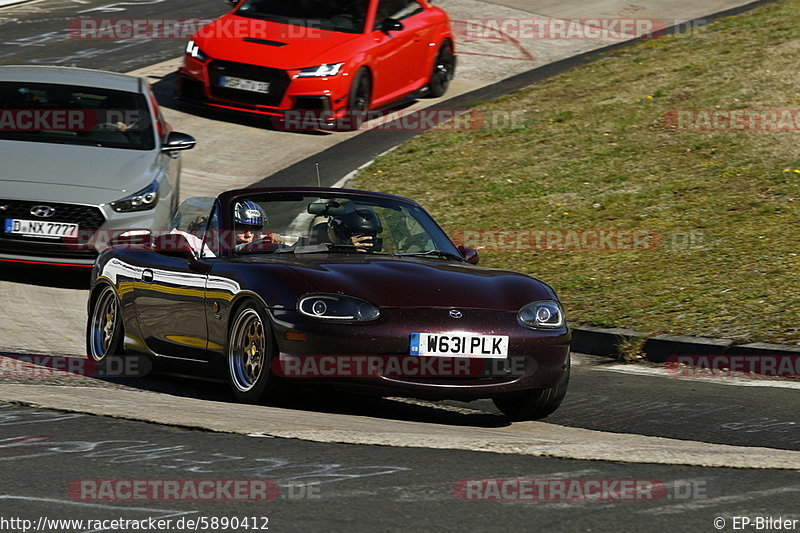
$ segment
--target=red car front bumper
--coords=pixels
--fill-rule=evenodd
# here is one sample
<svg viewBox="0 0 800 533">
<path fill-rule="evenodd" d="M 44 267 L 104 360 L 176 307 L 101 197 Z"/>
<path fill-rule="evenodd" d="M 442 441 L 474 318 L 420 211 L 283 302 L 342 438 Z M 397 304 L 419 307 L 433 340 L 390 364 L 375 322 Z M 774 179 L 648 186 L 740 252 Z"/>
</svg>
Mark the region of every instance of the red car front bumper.
<svg viewBox="0 0 800 533">
<path fill-rule="evenodd" d="M 246 113 L 293 120 L 314 119 L 332 122 L 345 116 L 351 76 L 346 71 L 336 76 L 317 78 L 297 78 L 298 71 L 288 71 L 214 59 L 203 62 L 185 55 L 183 65 L 178 72 L 176 95 L 182 99 L 212 107 Z M 270 83 L 270 94 L 223 87 L 220 83 L 221 76 L 232 76 L 250 80 Z"/>
</svg>

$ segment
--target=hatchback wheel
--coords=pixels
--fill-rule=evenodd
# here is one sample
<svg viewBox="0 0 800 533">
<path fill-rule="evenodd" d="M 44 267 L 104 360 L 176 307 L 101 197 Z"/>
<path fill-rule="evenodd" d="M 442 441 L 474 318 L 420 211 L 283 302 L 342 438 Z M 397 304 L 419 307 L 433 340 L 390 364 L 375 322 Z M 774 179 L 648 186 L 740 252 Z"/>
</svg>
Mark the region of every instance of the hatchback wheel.
<svg viewBox="0 0 800 533">
<path fill-rule="evenodd" d="M 455 58 L 451 44 L 447 42 L 440 47 L 433 68 L 428 86 L 428 91 L 427 95 L 433 98 L 437 98 L 443 96 L 447 91 L 455 73 Z"/>
<path fill-rule="evenodd" d="M 372 99 L 372 79 L 369 70 L 363 68 L 358 71 L 353 80 L 348 98 L 348 102 L 345 117 L 339 120 L 337 129 L 348 131 L 356 131 L 366 119 L 367 114 L 371 107 Z"/>
</svg>

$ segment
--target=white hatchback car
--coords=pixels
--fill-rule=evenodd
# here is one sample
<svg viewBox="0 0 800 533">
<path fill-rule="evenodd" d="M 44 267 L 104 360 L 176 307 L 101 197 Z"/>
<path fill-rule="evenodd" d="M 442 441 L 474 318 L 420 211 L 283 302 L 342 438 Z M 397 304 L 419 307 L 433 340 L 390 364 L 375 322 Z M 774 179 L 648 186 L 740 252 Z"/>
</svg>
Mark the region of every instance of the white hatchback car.
<svg viewBox="0 0 800 533">
<path fill-rule="evenodd" d="M 150 86 L 145 79 L 116 73 L 62 67 L 0 66 L 0 182 L 0 261 L 77 266 L 90 266 L 107 242 L 127 230 L 168 228 L 177 207 L 180 182 L 180 151 L 194 147 L 196 140 L 189 135 L 173 132 L 162 116 Z"/>
</svg>

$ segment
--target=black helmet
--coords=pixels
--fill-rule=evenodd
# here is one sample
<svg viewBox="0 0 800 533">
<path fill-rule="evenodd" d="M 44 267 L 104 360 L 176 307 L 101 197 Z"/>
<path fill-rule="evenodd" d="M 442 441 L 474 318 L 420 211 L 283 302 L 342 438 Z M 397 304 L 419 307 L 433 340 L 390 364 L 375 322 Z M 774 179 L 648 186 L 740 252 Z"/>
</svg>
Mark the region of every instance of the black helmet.
<svg viewBox="0 0 800 533">
<path fill-rule="evenodd" d="M 361 206 L 355 206 L 353 203 L 343 204 L 346 211 L 344 214 L 330 216 L 329 224 L 338 238 L 343 242 L 349 241 L 352 236 L 361 235 L 365 235 L 375 237 L 383 230 L 380 220 L 377 214 L 371 207 Z"/>
</svg>

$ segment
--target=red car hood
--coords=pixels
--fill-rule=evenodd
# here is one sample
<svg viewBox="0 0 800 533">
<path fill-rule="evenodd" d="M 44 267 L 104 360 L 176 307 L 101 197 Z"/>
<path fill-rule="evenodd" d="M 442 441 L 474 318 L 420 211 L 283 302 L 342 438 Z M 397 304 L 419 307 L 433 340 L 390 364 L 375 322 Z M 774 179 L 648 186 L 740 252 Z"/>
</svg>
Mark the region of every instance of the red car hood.
<svg viewBox="0 0 800 533">
<path fill-rule="evenodd" d="M 382 307 L 445 307 L 480 308 L 516 312 L 524 305 L 533 301 L 557 298 L 548 286 L 532 277 L 518 273 L 444 261 L 417 258 L 363 257 L 354 255 L 346 258 L 337 255 L 336 262 L 300 258 L 290 266 L 322 292 L 342 293 L 362 298 Z"/>
<path fill-rule="evenodd" d="M 195 42 L 203 52 L 212 58 L 286 70 L 306 68 L 328 63 L 345 62 L 349 57 L 348 44 L 363 36 L 356 34 L 310 29 L 257 19 L 248 18 L 229 14 L 214 21 L 200 30 L 194 37 Z M 274 43 L 254 42 L 245 41 L 249 37 Z"/>
</svg>

